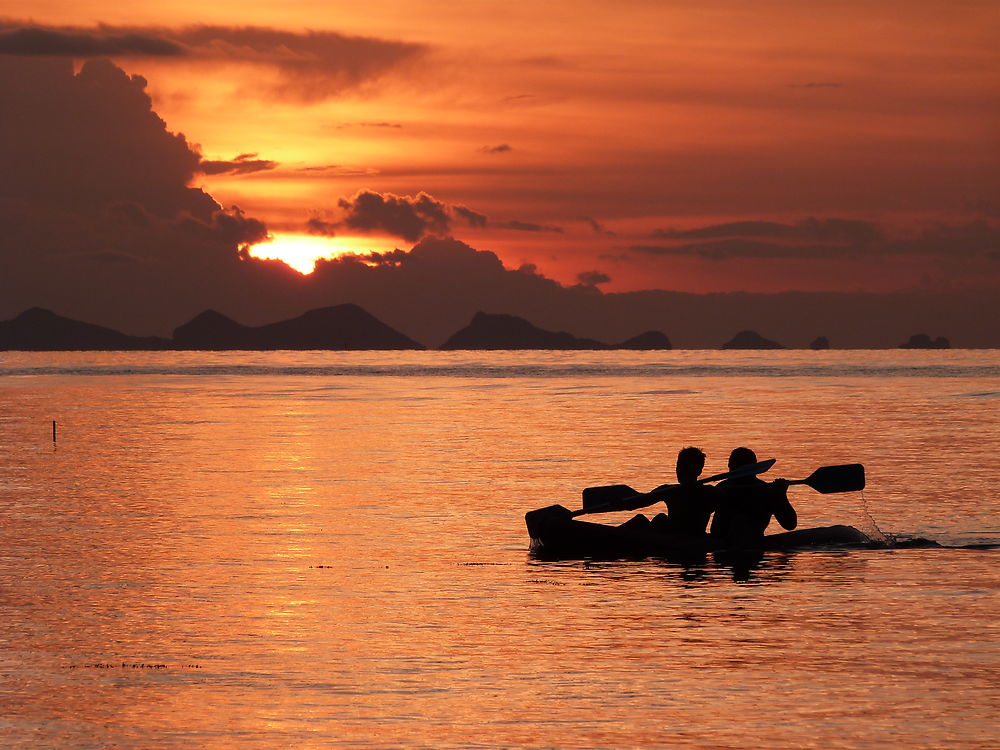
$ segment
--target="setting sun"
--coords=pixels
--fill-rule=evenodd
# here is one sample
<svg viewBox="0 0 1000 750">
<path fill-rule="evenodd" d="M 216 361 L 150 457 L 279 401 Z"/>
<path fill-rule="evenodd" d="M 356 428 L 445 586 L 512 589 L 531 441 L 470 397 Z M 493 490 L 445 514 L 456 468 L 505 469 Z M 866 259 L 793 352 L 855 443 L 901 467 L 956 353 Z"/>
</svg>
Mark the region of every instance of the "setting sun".
<svg viewBox="0 0 1000 750">
<path fill-rule="evenodd" d="M 267 241 L 252 246 L 249 251 L 250 255 L 257 258 L 279 260 L 304 275 L 312 273 L 318 260 L 327 259 L 349 254 L 361 254 L 371 252 L 384 252 L 394 249 L 395 245 L 394 241 L 381 238 L 353 237 L 327 237 L 311 235 L 274 233 Z"/>
</svg>

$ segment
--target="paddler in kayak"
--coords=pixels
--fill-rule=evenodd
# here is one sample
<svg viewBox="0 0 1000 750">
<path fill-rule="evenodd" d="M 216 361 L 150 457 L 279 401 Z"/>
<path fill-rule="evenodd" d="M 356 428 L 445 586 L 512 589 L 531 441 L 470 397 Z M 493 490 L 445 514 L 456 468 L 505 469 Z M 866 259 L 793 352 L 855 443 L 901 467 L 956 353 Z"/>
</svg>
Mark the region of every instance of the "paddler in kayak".
<svg viewBox="0 0 1000 750">
<path fill-rule="evenodd" d="M 717 485 L 717 505 L 710 529 L 710 535 L 728 547 L 755 547 L 763 537 L 772 517 L 786 530 L 794 530 L 797 525 L 797 514 L 787 497 L 788 481 L 781 478 L 768 483 L 754 475 L 745 477 L 724 480 Z M 742 447 L 732 450 L 728 464 L 730 471 L 758 462 L 756 455 L 750 448 Z"/>
<path fill-rule="evenodd" d="M 638 515 L 623 524 L 622 528 L 641 528 L 688 537 L 704 538 L 710 517 L 717 506 L 719 492 L 710 485 L 698 484 L 698 479 L 704 469 L 706 458 L 705 453 L 694 446 L 683 448 L 678 454 L 676 464 L 676 474 L 679 485 L 664 485 L 656 490 L 668 490 L 662 499 L 667 507 L 667 514 L 660 513 L 650 521 L 643 515 Z"/>
</svg>

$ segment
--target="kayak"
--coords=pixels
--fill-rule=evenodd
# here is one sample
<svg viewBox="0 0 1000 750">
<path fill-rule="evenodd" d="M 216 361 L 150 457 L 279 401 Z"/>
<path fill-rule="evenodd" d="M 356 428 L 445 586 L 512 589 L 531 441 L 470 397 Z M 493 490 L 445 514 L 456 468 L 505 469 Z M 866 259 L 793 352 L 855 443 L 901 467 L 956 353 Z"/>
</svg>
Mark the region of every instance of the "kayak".
<svg viewBox="0 0 1000 750">
<path fill-rule="evenodd" d="M 640 528 L 624 528 L 574 519 L 570 510 L 559 504 L 526 513 L 525 520 L 531 543 L 531 551 L 535 556 L 546 559 L 609 559 L 657 557 L 680 559 L 696 557 L 725 549 L 719 541 L 708 536 L 695 538 Z M 807 548 L 854 547 L 871 546 L 872 540 L 857 528 L 845 525 L 801 529 L 764 536 L 756 549 L 769 550 L 790 550 Z"/>
</svg>

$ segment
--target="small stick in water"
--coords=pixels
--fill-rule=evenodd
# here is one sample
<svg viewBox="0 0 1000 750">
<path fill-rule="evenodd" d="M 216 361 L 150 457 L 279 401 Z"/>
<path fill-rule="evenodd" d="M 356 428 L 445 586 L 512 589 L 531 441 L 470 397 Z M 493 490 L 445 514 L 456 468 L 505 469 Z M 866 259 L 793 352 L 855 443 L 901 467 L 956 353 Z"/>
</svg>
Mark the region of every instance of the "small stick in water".
<svg viewBox="0 0 1000 750">
<path fill-rule="evenodd" d="M 54 419 L 52 422 L 52 439 L 53 443 L 56 443 L 57 437 L 56 426 L 56 422 Z"/>
</svg>

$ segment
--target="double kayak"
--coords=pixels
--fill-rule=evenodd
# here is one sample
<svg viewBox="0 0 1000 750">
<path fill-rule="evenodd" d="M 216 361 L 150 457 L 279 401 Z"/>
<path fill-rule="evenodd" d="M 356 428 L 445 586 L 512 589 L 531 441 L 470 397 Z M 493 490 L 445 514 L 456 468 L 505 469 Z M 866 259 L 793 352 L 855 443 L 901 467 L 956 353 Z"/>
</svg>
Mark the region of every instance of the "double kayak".
<svg viewBox="0 0 1000 750">
<path fill-rule="evenodd" d="M 635 559 L 648 557 L 689 558 L 723 550 L 724 546 L 719 541 L 708 536 L 693 538 L 645 528 L 627 528 L 576 520 L 570 510 L 559 504 L 526 513 L 525 518 L 533 555 L 547 559 Z M 872 540 L 857 528 L 846 525 L 808 528 L 764 536 L 753 548 L 760 550 L 791 550 L 808 548 L 861 547 L 872 545 Z"/>
</svg>

